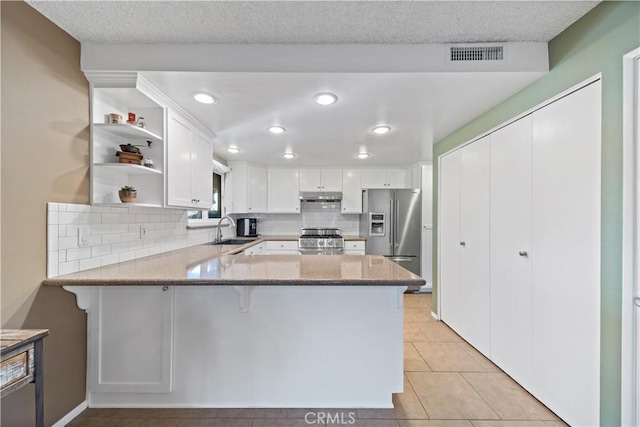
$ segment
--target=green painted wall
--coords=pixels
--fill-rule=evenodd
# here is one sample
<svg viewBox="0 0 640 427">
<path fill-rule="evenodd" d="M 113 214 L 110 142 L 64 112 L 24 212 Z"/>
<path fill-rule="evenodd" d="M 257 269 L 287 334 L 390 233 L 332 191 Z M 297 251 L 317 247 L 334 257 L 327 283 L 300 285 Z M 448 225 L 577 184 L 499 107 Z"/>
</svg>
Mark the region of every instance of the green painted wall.
<svg viewBox="0 0 640 427">
<path fill-rule="evenodd" d="M 602 74 L 602 190 L 601 309 L 601 426 L 619 426 L 621 422 L 621 314 L 622 258 L 622 56 L 640 46 L 640 1 L 605 1 L 556 37 L 549 44 L 550 72 L 523 90 L 449 135 L 434 145 L 434 224 L 437 224 L 438 156 L 460 145 L 590 77 L 598 73 Z M 437 296 L 437 259 L 434 255 L 434 298 Z M 434 254 L 437 249 L 437 239 L 434 239 Z"/>
</svg>

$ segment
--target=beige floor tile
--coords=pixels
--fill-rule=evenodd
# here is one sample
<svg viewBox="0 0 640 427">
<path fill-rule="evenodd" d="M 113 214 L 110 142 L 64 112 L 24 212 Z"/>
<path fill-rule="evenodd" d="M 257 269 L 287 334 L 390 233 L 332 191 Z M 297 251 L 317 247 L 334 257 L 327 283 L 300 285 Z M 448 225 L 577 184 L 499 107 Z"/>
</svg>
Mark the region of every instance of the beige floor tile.
<svg viewBox="0 0 640 427">
<path fill-rule="evenodd" d="M 405 294 L 403 303 L 404 307 L 431 307 L 431 294 Z"/>
<path fill-rule="evenodd" d="M 465 341 L 462 341 L 463 347 L 480 366 L 487 372 L 491 372 L 502 373 L 502 370 L 472 346 Z"/>
<path fill-rule="evenodd" d="M 459 373 L 437 372 L 408 372 L 406 376 L 427 413 L 430 419 L 450 419 L 454 420 L 477 419 L 498 419 L 498 416 Z"/>
<path fill-rule="evenodd" d="M 434 321 L 430 322 L 419 323 L 418 326 L 421 331 L 425 334 L 430 341 L 437 342 L 463 342 L 462 338 L 461 338 L 450 328 L 444 323 L 440 321 L 435 321 L 435 318 Z"/>
<path fill-rule="evenodd" d="M 507 420 L 558 420 L 557 416 L 537 400 L 513 380 L 503 373 L 462 373 L 463 376 L 501 418 Z"/>
<path fill-rule="evenodd" d="M 226 408 L 224 409 L 217 409 L 216 418 L 287 418 L 287 409 L 259 408 Z"/>
<path fill-rule="evenodd" d="M 471 421 L 466 420 L 399 420 L 400 427 L 472 427 Z"/>
<path fill-rule="evenodd" d="M 181 421 L 178 427 L 250 427 L 252 423 L 252 419 L 187 419 Z"/>
<path fill-rule="evenodd" d="M 305 427 L 321 425 L 326 425 L 322 422 L 318 422 L 318 420 L 314 418 L 309 418 L 309 423 L 303 418 L 288 418 L 284 419 L 280 418 L 261 418 L 259 419 L 254 419 L 250 427 Z"/>
<path fill-rule="evenodd" d="M 430 340 L 419 327 L 419 323 L 404 322 L 404 341 L 430 341 Z M 427 323 L 426 321 L 422 323 Z"/>
<path fill-rule="evenodd" d="M 503 420 L 497 421 L 491 420 L 472 420 L 471 422 L 474 427 L 545 427 L 545 423 L 541 421 Z"/>
<path fill-rule="evenodd" d="M 415 392 L 405 375 L 404 384 L 404 389 L 403 393 L 393 395 L 393 409 L 357 409 L 358 418 L 365 419 L 426 419 L 428 417 Z"/>
<path fill-rule="evenodd" d="M 417 350 L 412 342 L 404 342 L 404 372 L 419 371 L 431 371 L 430 368 Z"/>
<path fill-rule="evenodd" d="M 431 322 L 436 320 L 431 316 L 431 309 L 427 306 L 423 307 L 406 307 L 403 309 L 405 322 Z"/>
<path fill-rule="evenodd" d="M 334 425 L 346 425 L 354 427 L 399 427 L 398 420 L 380 419 L 356 419 L 354 424 L 341 424 L 337 423 L 337 424 L 326 423 L 327 426 Z"/>
<path fill-rule="evenodd" d="M 413 345 L 429 366 L 434 371 L 463 372 L 486 372 L 471 356 L 462 346 L 463 345 L 459 343 L 414 342 Z"/>
</svg>

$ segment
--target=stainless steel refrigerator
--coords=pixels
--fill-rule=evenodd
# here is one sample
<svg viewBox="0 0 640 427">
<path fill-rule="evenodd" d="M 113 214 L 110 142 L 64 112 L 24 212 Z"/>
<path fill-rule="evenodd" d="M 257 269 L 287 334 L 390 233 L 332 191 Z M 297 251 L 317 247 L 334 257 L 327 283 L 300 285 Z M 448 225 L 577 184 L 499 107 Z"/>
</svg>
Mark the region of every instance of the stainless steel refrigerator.
<svg viewBox="0 0 640 427">
<path fill-rule="evenodd" d="M 400 189 L 394 190 L 372 189 L 363 191 L 363 214 L 360 222 L 362 235 L 366 237 L 366 255 L 383 255 L 415 274 L 420 276 L 421 226 L 421 189 Z M 411 291 L 419 290 L 410 288 Z"/>
</svg>

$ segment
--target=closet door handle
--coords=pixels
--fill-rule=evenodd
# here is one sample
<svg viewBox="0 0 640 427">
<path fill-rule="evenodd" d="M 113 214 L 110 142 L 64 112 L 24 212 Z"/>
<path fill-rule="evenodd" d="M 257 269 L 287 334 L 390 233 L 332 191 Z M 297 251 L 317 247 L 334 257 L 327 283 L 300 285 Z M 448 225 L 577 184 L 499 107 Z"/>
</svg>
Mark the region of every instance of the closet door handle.
<svg viewBox="0 0 640 427">
<path fill-rule="evenodd" d="M 528 252 L 524 251 L 519 251 L 519 256 L 524 257 L 528 257 Z"/>
<path fill-rule="evenodd" d="M 466 246 L 466 242 L 462 241 L 460 242 L 460 246 L 465 247 Z"/>
<path fill-rule="evenodd" d="M 640 297 L 635 297 L 633 300 L 634 303 L 636 307 L 640 307 Z"/>
</svg>

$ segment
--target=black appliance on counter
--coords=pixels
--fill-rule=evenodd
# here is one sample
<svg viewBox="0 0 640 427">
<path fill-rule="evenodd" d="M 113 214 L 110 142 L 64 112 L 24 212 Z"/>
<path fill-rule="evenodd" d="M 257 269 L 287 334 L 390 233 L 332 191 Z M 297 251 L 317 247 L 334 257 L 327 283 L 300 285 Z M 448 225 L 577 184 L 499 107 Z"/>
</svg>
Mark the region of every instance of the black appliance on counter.
<svg viewBox="0 0 640 427">
<path fill-rule="evenodd" d="M 237 236 L 244 237 L 254 237 L 258 235 L 257 230 L 257 218 L 239 218 L 237 221 L 237 225 L 236 229 L 237 233 Z"/>
</svg>

